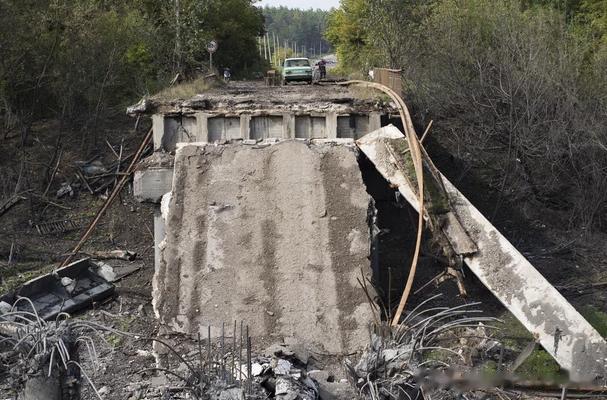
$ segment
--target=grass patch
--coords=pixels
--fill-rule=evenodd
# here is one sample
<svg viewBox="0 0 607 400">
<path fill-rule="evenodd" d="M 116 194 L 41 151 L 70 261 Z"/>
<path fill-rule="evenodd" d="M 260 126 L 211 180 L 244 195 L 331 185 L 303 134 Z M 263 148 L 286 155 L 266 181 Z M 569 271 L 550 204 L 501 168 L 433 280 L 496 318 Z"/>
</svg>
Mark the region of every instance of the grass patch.
<svg viewBox="0 0 607 400">
<path fill-rule="evenodd" d="M 26 263 L 13 265 L 9 268 L 3 268 L 0 272 L 2 279 L 0 286 L 0 295 L 8 293 L 16 289 L 28 281 L 35 278 L 49 273 L 53 270 L 54 266 L 37 262 L 33 263 Z"/>
<path fill-rule="evenodd" d="M 127 316 L 119 318 L 116 322 L 115 328 L 119 331 L 124 332 L 129 332 L 132 324 L 136 318 L 135 316 Z M 110 333 L 107 338 L 108 343 L 114 348 L 120 347 L 125 344 L 126 337 L 120 334 L 116 333 Z"/>
<path fill-rule="evenodd" d="M 552 356 L 542 349 L 538 349 L 531 353 L 531 354 L 520 367 L 516 370 L 516 374 L 520 377 L 530 380 L 540 380 L 558 382 L 564 382 L 567 380 L 567 376 L 566 372 L 561 370 L 560 367 L 552 357 Z"/>
<path fill-rule="evenodd" d="M 607 313 L 603 312 L 592 306 L 585 306 L 580 309 L 580 312 L 585 319 L 593 326 L 602 337 L 607 337 Z"/>
<path fill-rule="evenodd" d="M 481 376 L 488 379 L 493 378 L 497 376 L 498 368 L 497 362 L 496 362 L 492 360 L 489 360 L 484 363 L 481 366 L 480 370 Z"/>
<path fill-rule="evenodd" d="M 222 84 L 217 78 L 209 78 L 199 77 L 197 79 L 180 83 L 164 89 L 152 96 L 152 99 L 161 100 L 188 99 L 193 97 L 210 89 L 218 86 Z"/>
<path fill-rule="evenodd" d="M 530 341 L 535 340 L 533 336 L 510 312 L 506 312 L 498 318 L 504 322 L 500 325 L 500 329 L 496 335 L 497 339 L 503 343 L 505 347 L 518 351 L 521 351 Z"/>
</svg>

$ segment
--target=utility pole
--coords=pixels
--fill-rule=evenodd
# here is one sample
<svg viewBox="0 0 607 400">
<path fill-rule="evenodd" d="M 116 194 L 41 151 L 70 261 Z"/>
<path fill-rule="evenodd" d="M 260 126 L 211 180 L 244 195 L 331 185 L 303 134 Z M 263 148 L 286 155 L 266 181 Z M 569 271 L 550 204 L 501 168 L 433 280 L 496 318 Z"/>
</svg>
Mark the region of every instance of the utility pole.
<svg viewBox="0 0 607 400">
<path fill-rule="evenodd" d="M 274 46 L 274 57 L 272 57 L 272 65 L 273 63 L 275 67 L 279 64 L 276 61 L 276 35 L 273 31 L 272 34 L 272 46 Z"/>
<path fill-rule="evenodd" d="M 277 35 L 275 39 L 276 58 L 276 62 L 277 68 L 279 65 L 281 60 L 280 49 L 280 43 L 279 38 Z"/>
<path fill-rule="evenodd" d="M 261 39 L 259 36 L 257 39 L 257 42 L 259 50 L 259 55 L 261 59 L 262 56 L 262 52 Z"/>
<path fill-rule="evenodd" d="M 278 40 L 275 34 L 273 32 L 273 38 L 275 54 L 275 66 L 278 67 L 279 62 L 278 45 Z"/>
</svg>

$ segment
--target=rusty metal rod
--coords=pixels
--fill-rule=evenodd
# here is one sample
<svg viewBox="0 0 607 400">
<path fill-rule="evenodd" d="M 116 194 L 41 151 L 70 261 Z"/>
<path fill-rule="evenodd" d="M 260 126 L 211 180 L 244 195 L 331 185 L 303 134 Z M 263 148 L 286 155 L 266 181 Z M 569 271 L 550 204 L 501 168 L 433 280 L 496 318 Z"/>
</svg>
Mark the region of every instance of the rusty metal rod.
<svg viewBox="0 0 607 400">
<path fill-rule="evenodd" d="M 249 395 L 252 393 L 252 368 L 251 361 L 252 363 L 251 346 L 251 338 L 249 335 L 249 327 L 247 324 L 246 331 L 247 340 L 246 338 L 247 350 L 247 376 L 248 380 L 247 385 L 247 391 Z"/>
<path fill-rule="evenodd" d="M 339 85 L 354 85 L 370 87 L 381 91 L 387 94 L 396 103 L 405 133 L 412 159 L 417 182 L 419 209 L 419 215 L 415 249 L 413 255 L 410 269 L 407 281 L 396 312 L 391 322 L 391 326 L 396 326 L 399 324 L 401 315 L 405 308 L 413 284 L 421 248 L 424 220 L 424 183 L 421 145 L 414 128 L 410 114 L 406 105 L 398 93 L 390 88 L 381 84 L 357 80 L 352 80 L 337 84 Z"/>
<path fill-rule="evenodd" d="M 77 254 L 94 230 L 97 224 L 118 195 L 128 180 L 141 156 L 143 154 L 144 150 L 152 138 L 153 134 L 153 128 L 150 128 L 140 145 L 131 162 L 125 174 L 114 188 L 111 194 L 97 213 L 95 217 L 91 222 L 82 236 L 79 242 L 65 260 L 61 263 L 60 268 L 66 266 L 72 259 L 75 254 Z"/>
</svg>

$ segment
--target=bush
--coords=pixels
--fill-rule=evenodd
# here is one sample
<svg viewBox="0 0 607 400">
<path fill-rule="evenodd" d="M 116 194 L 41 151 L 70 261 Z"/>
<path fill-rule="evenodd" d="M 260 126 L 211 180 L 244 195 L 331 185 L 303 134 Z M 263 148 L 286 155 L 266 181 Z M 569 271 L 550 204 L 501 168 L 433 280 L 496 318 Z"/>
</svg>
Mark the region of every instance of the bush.
<svg viewBox="0 0 607 400">
<path fill-rule="evenodd" d="M 450 0 L 441 2 L 423 25 L 423 46 L 426 50 L 409 77 L 410 88 L 417 106 L 428 110 L 441 129 L 440 138 L 463 158 L 494 171 L 494 186 L 515 201 L 536 200 L 545 206 L 567 211 L 573 226 L 605 228 L 607 195 L 601 188 L 607 183 L 607 160 L 604 156 L 607 131 L 597 103 L 602 85 L 594 85 L 600 69 L 587 61 L 589 49 L 586 41 L 572 34 L 561 15 L 552 9 L 542 8 L 522 9 L 518 1 Z"/>
<path fill-rule="evenodd" d="M 607 88 L 603 75 L 606 67 L 607 51 L 600 24 L 585 28 L 579 21 L 587 21 L 587 17 L 573 16 L 548 6 L 535 5 L 538 1 L 500 0 L 438 0 L 434 1 L 374 0 L 369 3 L 400 3 L 390 8 L 402 11 L 386 13 L 379 7 L 366 7 L 360 0 L 347 0 L 342 4 L 359 6 L 354 13 L 344 6 L 332 16 L 331 36 L 339 51 L 346 51 L 361 66 L 371 64 L 370 49 L 382 49 L 384 64 L 402 68 L 407 101 L 416 112 L 417 119 L 425 125 L 430 118 L 434 120 L 433 135 L 453 153 L 484 173 L 489 185 L 514 202 L 529 201 L 561 211 L 573 226 L 591 229 L 607 229 L 607 192 L 603 189 L 607 183 L 607 129 L 605 115 Z M 371 20 L 388 22 L 363 25 L 357 22 L 358 15 L 370 15 Z"/>
</svg>

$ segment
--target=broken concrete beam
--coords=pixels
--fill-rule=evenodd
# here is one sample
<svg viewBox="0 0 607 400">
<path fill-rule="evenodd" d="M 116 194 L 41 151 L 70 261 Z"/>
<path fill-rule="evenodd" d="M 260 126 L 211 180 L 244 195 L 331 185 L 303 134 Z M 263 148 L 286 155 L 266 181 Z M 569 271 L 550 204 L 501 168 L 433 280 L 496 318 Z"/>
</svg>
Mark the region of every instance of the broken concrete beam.
<svg viewBox="0 0 607 400">
<path fill-rule="evenodd" d="M 200 112 L 195 113 L 196 121 L 196 133 L 195 137 L 196 137 L 195 141 L 207 141 L 208 135 L 209 135 L 208 128 L 208 119 L 210 115 L 206 113 Z"/>
<path fill-rule="evenodd" d="M 306 113 L 278 110 L 250 112 L 210 113 L 199 112 L 186 114 L 187 113 L 156 114 L 152 116 L 153 126 L 153 138 L 155 151 L 172 152 L 176 150 L 178 143 L 206 142 L 211 143 L 234 140 L 261 140 L 269 138 L 289 139 L 298 138 L 310 139 L 315 138 L 358 138 L 381 125 L 381 113 L 377 111 L 371 112 L 363 110 L 349 114 L 339 114 L 335 111 L 317 112 L 310 111 Z"/>
<path fill-rule="evenodd" d="M 445 177 L 440 175 L 455 213 L 469 236 L 475 243 L 478 249 L 476 253 L 464 256 L 464 261 L 475 275 L 534 336 L 547 352 L 551 354 L 561 367 L 569 372 L 571 380 L 579 382 L 590 381 L 605 376 L 607 369 L 607 344 L 601 336 L 575 309 L 483 215 Z M 369 134 L 357 141 L 358 146 L 388 181 L 396 186 L 407 201 L 417 210 L 419 209 L 417 198 L 405 175 L 397 166 L 397 162 L 390 153 L 386 144 L 388 140 L 403 138 L 403 134 L 394 126 L 388 126 Z"/>
<path fill-rule="evenodd" d="M 140 202 L 146 202 L 159 203 L 163 195 L 171 190 L 173 175 L 173 168 L 167 167 L 169 168 L 149 168 L 135 171 L 133 181 L 133 191 L 135 199 Z"/>
<path fill-rule="evenodd" d="M 326 115 L 325 130 L 326 138 L 332 139 L 338 137 L 337 132 L 337 113 L 335 112 L 328 112 Z"/>
<path fill-rule="evenodd" d="M 378 112 L 370 112 L 369 117 L 368 132 L 372 132 L 381 128 L 381 114 Z"/>
<path fill-rule="evenodd" d="M 250 326 L 252 336 L 266 339 L 294 337 L 308 347 L 323 352 L 343 354 L 365 347 L 368 340 L 367 326 L 372 319 L 370 307 L 357 281 L 362 269 L 369 273 L 369 237 L 366 219 L 369 200 L 358 166 L 356 146 L 312 145 L 294 139 L 260 148 L 236 144 L 224 145 L 182 145 L 176 152 L 174 185 L 164 213 L 166 238 L 159 246 L 160 260 L 155 272 L 153 287 L 154 309 L 162 324 L 176 331 L 193 334 L 210 326 L 214 336 L 219 334 L 223 322 L 242 320 Z"/>
</svg>

